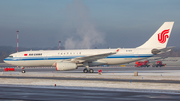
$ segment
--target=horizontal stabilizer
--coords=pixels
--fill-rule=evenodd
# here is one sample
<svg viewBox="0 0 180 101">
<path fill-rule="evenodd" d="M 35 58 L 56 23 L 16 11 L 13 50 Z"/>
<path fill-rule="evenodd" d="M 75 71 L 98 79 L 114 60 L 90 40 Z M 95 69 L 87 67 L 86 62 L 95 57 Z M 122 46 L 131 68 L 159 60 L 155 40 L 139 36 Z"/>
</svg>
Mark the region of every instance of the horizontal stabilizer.
<svg viewBox="0 0 180 101">
<path fill-rule="evenodd" d="M 152 49 L 151 53 L 152 51 L 152 54 L 157 55 L 155 54 L 160 54 L 171 51 L 174 47 L 166 47 L 168 48 L 158 49 Z"/>
</svg>

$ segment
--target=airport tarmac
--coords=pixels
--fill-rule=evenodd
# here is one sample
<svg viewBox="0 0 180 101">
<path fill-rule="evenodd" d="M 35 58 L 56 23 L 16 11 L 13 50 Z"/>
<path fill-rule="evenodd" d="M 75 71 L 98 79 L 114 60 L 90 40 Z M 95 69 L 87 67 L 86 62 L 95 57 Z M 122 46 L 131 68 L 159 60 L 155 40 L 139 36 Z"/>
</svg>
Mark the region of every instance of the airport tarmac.
<svg viewBox="0 0 180 101">
<path fill-rule="evenodd" d="M 55 68 L 50 67 L 46 68 L 25 68 L 26 72 L 25 74 L 21 73 L 21 69 L 16 69 L 15 67 L 15 72 L 4 72 L 3 68 L 0 69 L 0 99 L 7 100 L 67 100 L 74 100 L 72 99 L 79 100 L 145 100 L 143 99 L 152 100 L 176 100 L 180 99 L 179 94 L 180 96 L 180 67 L 166 67 L 156 68 L 148 67 L 150 68 L 122 67 L 93 67 L 96 73 L 82 73 L 83 68 L 78 68 L 77 70 L 67 71 L 55 71 Z M 100 69 L 104 70 L 100 76 L 97 71 Z M 134 76 L 134 71 L 138 72 L 139 76 Z M 12 96 L 8 97 L 8 96 L 11 91 Z M 15 93 L 19 91 L 19 94 Z"/>
<path fill-rule="evenodd" d="M 10 85 L 6 86 L 2 85 L 0 87 L 0 100 L 49 100 L 54 100 L 73 101 L 119 101 L 121 100 L 126 101 L 124 100 L 131 101 L 140 101 L 144 100 L 149 101 L 155 100 L 156 101 L 171 101 L 175 100 L 178 101 L 180 98 L 179 94 L 173 93 L 164 93 L 160 91 L 138 91 L 134 92 L 133 90 L 123 89 L 117 89 L 97 88 L 84 88 L 78 87 L 80 88 L 74 87 L 68 87 L 70 88 L 64 87 L 51 87 L 45 86 L 47 87 L 35 86 L 14 86 Z"/>
</svg>

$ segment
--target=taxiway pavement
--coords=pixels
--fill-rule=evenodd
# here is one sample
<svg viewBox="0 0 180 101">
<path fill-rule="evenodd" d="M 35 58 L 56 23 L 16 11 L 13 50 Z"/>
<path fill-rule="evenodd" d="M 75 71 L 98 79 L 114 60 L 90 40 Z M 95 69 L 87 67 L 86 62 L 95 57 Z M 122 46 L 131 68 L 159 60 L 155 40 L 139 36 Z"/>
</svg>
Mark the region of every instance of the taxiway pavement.
<svg viewBox="0 0 180 101">
<path fill-rule="evenodd" d="M 10 85 L 6 86 L 2 85 L 0 87 L 0 100 L 49 100 L 54 100 L 73 101 L 117 101 L 123 100 L 123 101 L 127 100 L 128 101 L 145 101 L 143 100 L 150 101 L 154 100 L 157 101 L 171 101 L 175 100 L 178 101 L 180 98 L 179 94 L 175 93 L 164 93 L 161 91 L 143 91 L 134 92 L 133 90 L 119 89 L 106 89 L 102 88 L 100 89 L 88 88 L 84 88 L 68 87 L 70 88 L 62 87 L 51 87 L 45 86 L 47 87 L 33 86 L 14 86 Z"/>
<path fill-rule="evenodd" d="M 15 67 L 15 72 L 5 72 L 3 68 L 0 69 L 0 99 L 5 100 L 145 100 L 143 99 L 150 100 L 175 100 L 180 99 L 179 94 L 180 96 L 180 67 L 166 67 L 156 68 L 148 67 L 150 68 L 122 67 L 93 67 L 96 73 L 82 73 L 83 68 L 78 68 L 77 70 L 67 71 L 56 71 L 55 68 L 49 68 L 25 68 L 26 72 L 25 74 L 21 73 L 21 69 Z M 99 75 L 97 71 L 100 69 L 102 69 L 102 75 Z M 139 75 L 134 77 L 134 71 L 137 71 Z"/>
</svg>

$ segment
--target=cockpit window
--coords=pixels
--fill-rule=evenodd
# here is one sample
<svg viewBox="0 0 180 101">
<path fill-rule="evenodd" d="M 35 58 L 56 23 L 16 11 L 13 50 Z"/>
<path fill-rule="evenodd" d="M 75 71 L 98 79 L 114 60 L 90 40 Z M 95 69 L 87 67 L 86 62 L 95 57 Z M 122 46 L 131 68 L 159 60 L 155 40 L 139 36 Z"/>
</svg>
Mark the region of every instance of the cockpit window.
<svg viewBox="0 0 180 101">
<path fill-rule="evenodd" d="M 8 56 L 8 58 L 13 58 L 13 56 Z"/>
</svg>

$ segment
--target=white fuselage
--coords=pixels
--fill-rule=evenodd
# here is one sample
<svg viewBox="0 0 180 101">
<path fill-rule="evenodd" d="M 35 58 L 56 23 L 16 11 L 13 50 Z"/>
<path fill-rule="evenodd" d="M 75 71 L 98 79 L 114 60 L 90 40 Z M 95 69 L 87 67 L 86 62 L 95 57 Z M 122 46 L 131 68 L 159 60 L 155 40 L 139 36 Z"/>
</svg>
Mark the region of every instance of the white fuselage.
<svg viewBox="0 0 180 101">
<path fill-rule="evenodd" d="M 56 66 L 57 71 L 58 70 L 65 70 L 76 69 L 77 67 L 84 66 L 88 68 L 88 66 L 109 65 L 122 64 L 131 62 L 139 60 L 153 56 L 153 54 L 157 54 L 164 53 L 166 49 L 170 49 L 171 48 L 166 48 L 167 43 L 169 39 L 170 35 L 174 22 L 164 22 L 162 26 L 143 44 L 140 46 L 136 48 L 116 49 L 96 49 L 76 50 L 56 50 L 36 51 L 28 51 L 18 52 L 10 55 L 8 58 L 4 59 L 4 62 L 17 66 Z M 68 67 L 68 69 L 65 68 Z"/>
<path fill-rule="evenodd" d="M 87 49 L 85 50 L 46 50 L 32 51 L 28 51 L 18 52 L 10 55 L 8 58 L 4 59 L 4 63 L 5 62 L 12 65 L 19 66 L 31 67 L 32 66 L 55 66 L 55 63 L 61 61 L 66 61 L 66 60 L 75 58 L 79 57 L 83 57 L 93 55 L 106 53 L 111 52 L 117 50 L 115 49 Z M 89 66 L 108 65 L 122 64 L 131 62 L 139 60 L 150 57 L 154 54 L 151 53 L 152 48 L 143 49 L 139 48 L 126 48 L 121 49 L 115 54 L 102 59 L 99 59 L 95 61 L 89 62 Z"/>
</svg>

